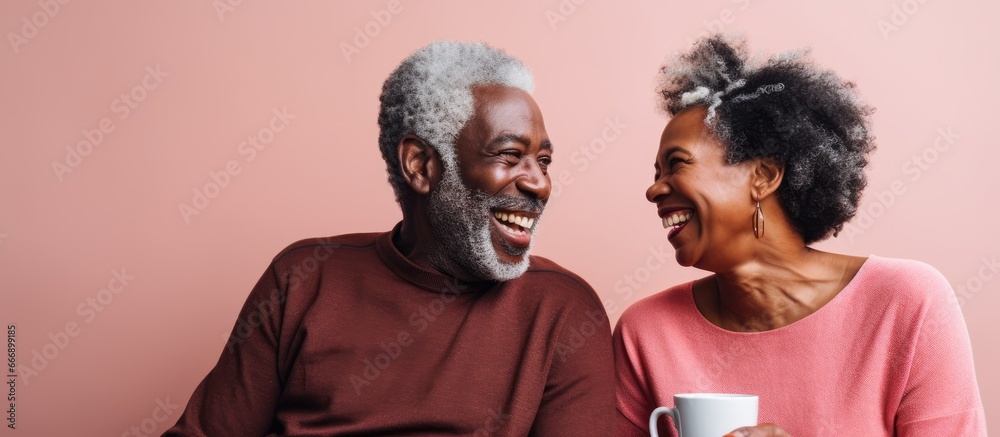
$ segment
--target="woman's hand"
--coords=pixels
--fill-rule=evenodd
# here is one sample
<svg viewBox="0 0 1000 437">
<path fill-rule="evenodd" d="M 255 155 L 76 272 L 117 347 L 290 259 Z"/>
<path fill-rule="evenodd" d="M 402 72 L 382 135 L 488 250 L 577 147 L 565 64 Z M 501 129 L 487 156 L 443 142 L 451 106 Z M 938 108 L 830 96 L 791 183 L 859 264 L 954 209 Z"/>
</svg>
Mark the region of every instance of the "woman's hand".
<svg viewBox="0 0 1000 437">
<path fill-rule="evenodd" d="M 723 437 L 792 437 L 788 433 L 776 425 L 771 423 L 766 423 L 751 427 L 741 427 L 731 432 Z"/>
</svg>

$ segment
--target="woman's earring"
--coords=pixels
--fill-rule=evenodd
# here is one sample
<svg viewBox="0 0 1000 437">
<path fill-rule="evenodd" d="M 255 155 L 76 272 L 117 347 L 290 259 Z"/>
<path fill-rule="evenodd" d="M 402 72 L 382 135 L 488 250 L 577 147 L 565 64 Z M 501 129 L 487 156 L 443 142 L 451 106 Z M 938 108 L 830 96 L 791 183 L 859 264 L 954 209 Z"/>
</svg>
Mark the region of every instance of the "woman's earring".
<svg viewBox="0 0 1000 437">
<path fill-rule="evenodd" d="M 764 234 L 764 217 L 758 200 L 756 203 L 756 208 L 754 213 L 752 222 L 754 234 L 757 239 L 760 239 Z"/>
</svg>

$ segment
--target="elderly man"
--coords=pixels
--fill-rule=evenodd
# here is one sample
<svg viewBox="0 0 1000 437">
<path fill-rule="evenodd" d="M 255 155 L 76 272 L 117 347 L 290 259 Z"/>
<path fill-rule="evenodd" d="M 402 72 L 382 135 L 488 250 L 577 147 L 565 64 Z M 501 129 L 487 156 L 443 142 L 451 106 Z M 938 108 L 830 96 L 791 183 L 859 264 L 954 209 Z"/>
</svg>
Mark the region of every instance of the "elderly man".
<svg viewBox="0 0 1000 437">
<path fill-rule="evenodd" d="M 345 235 L 297 242 L 278 254 L 250 294 L 219 362 L 196 389 L 181 419 L 165 436 L 362 435 L 609 436 L 614 408 L 612 351 L 608 319 L 593 289 L 583 279 L 546 259 L 529 255 L 534 233 L 552 187 L 547 172 L 553 151 L 538 107 L 529 94 L 533 87 L 532 74 L 516 59 L 480 43 L 436 42 L 419 50 L 401 63 L 384 84 L 379 117 L 380 147 L 404 218 L 393 230 L 383 233 Z"/>
</svg>

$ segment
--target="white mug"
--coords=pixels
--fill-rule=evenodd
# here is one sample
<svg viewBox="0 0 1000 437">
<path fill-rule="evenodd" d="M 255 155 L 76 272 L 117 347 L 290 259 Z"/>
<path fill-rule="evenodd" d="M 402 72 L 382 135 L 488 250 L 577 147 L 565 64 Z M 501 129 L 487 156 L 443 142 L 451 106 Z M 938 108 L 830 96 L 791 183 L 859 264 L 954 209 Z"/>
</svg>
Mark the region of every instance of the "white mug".
<svg viewBox="0 0 1000 437">
<path fill-rule="evenodd" d="M 651 437 L 659 437 L 656 424 L 659 417 L 663 415 L 670 415 L 678 429 L 680 437 L 721 437 L 735 429 L 746 426 L 754 426 L 758 424 L 758 397 L 754 395 L 734 394 L 697 393 L 693 394 L 678 394 L 674 396 L 674 402 L 675 408 L 663 407 L 656 408 L 652 413 L 649 420 L 649 426 Z"/>
</svg>

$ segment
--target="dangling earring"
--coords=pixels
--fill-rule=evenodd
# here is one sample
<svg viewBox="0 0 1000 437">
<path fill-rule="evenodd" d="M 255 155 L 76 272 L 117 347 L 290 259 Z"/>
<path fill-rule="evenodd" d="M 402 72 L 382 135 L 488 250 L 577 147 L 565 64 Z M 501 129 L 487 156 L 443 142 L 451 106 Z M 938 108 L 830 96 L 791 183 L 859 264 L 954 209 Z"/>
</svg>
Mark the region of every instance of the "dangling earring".
<svg viewBox="0 0 1000 437">
<path fill-rule="evenodd" d="M 760 206 L 759 199 L 756 202 L 756 208 L 753 217 L 752 222 L 754 234 L 757 239 L 760 239 L 764 234 L 764 217 Z"/>
</svg>

